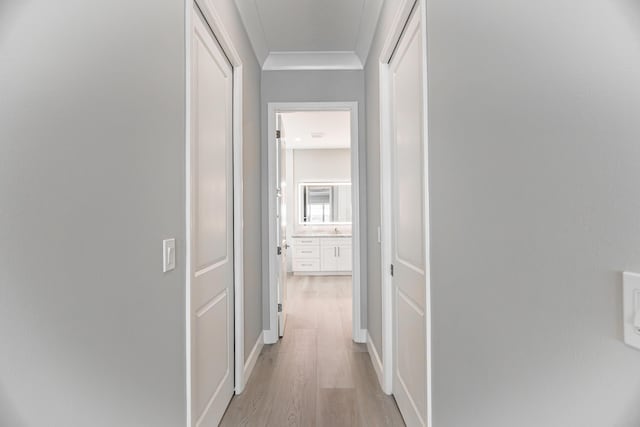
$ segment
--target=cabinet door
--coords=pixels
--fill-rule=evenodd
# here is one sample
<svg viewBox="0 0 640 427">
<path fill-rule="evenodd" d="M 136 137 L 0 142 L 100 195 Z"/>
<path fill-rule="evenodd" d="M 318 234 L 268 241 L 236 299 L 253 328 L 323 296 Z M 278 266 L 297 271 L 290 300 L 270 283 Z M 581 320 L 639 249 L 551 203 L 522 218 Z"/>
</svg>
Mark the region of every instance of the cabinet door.
<svg viewBox="0 0 640 427">
<path fill-rule="evenodd" d="M 342 245 L 338 246 L 337 253 L 338 251 L 337 263 L 337 267 L 336 271 L 352 271 L 352 245 Z"/>
<path fill-rule="evenodd" d="M 335 246 L 328 247 L 321 247 L 321 271 L 337 271 L 338 266 L 337 257 L 337 250 Z"/>
</svg>

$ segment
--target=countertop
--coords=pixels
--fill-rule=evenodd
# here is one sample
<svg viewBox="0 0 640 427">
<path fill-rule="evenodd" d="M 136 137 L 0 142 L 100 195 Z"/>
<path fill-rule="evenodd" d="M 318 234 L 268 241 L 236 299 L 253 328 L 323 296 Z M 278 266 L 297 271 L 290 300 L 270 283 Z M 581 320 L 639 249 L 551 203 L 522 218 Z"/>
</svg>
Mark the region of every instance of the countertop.
<svg viewBox="0 0 640 427">
<path fill-rule="evenodd" d="M 347 237 L 352 237 L 352 234 L 347 234 L 331 232 L 308 232 L 306 233 L 295 233 L 291 236 L 294 237 L 302 238 L 309 237 L 334 237 L 338 238 L 342 237 L 346 238 Z"/>
</svg>

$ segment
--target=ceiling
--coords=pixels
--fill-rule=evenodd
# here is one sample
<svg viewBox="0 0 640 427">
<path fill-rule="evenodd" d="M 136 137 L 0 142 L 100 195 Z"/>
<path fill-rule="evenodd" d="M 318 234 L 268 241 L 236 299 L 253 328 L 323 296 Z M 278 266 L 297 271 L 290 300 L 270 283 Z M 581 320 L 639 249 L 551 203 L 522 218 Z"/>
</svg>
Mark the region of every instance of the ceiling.
<svg viewBox="0 0 640 427">
<path fill-rule="evenodd" d="M 306 112 L 300 112 L 282 113 L 283 135 L 287 148 L 298 149 L 319 149 L 350 148 L 351 143 L 350 128 L 350 111 L 308 111 Z"/>
<path fill-rule="evenodd" d="M 383 0 L 235 0 L 257 57 L 265 69 L 289 69 L 293 67 L 299 69 L 317 69 L 332 68 L 361 69 L 366 60 L 374 33 Z"/>
</svg>

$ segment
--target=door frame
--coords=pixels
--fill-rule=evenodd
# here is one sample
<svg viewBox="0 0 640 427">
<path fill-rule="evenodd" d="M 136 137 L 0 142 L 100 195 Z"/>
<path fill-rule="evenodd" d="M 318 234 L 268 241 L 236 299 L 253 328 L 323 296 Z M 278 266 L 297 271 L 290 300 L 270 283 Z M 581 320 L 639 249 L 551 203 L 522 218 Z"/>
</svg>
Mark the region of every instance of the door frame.
<svg viewBox="0 0 640 427">
<path fill-rule="evenodd" d="M 380 169 L 381 173 L 380 184 L 381 206 L 381 254 L 382 300 L 382 375 L 379 379 L 384 392 L 388 394 L 393 394 L 393 356 L 394 334 L 393 321 L 394 317 L 392 277 L 389 270 L 392 261 L 391 154 L 392 133 L 391 90 L 391 80 L 390 61 L 403 33 L 405 27 L 415 6 L 419 6 L 421 15 L 423 82 L 423 139 L 425 147 L 423 160 L 425 165 L 424 178 L 425 245 L 426 287 L 425 297 L 426 367 L 427 425 L 432 426 L 432 386 L 431 351 L 432 345 L 431 316 L 430 243 L 429 178 L 428 106 L 426 12 L 427 8 L 426 0 L 403 0 L 393 20 L 379 57 L 380 127 Z"/>
<path fill-rule="evenodd" d="M 234 389 L 236 394 L 241 394 L 246 384 L 246 370 L 244 356 L 244 280 L 243 251 L 244 247 L 243 216 L 243 85 L 243 64 L 242 59 L 235 47 L 229 32 L 224 27 L 223 20 L 217 12 L 211 0 L 194 0 L 185 2 L 185 135 L 185 274 L 186 278 L 185 297 L 185 310 L 186 348 L 185 357 L 186 375 L 187 425 L 192 426 L 192 411 L 191 378 L 192 374 L 191 357 L 191 250 L 191 195 L 192 191 L 191 184 L 191 70 L 192 63 L 191 46 L 192 10 L 194 6 L 199 8 L 219 45 L 232 66 L 233 78 L 232 100 L 233 194 L 234 295 Z"/>
<path fill-rule="evenodd" d="M 358 102 L 270 102 L 267 106 L 267 131 L 268 199 L 269 243 L 268 253 L 269 259 L 268 265 L 269 269 L 268 279 L 269 289 L 268 301 L 269 313 L 269 324 L 264 333 L 265 344 L 272 344 L 278 341 L 277 314 L 277 264 L 278 260 L 275 225 L 276 215 L 276 195 L 275 191 L 276 181 L 276 145 L 275 134 L 277 113 L 308 111 L 350 111 L 351 139 L 351 169 L 352 191 L 352 210 L 353 214 L 352 225 L 353 264 L 352 279 L 352 337 L 355 342 L 362 343 L 366 342 L 366 330 L 362 328 L 361 313 L 362 280 L 361 261 L 361 227 L 360 209 L 361 205 L 360 190 L 359 138 L 358 133 Z"/>
</svg>

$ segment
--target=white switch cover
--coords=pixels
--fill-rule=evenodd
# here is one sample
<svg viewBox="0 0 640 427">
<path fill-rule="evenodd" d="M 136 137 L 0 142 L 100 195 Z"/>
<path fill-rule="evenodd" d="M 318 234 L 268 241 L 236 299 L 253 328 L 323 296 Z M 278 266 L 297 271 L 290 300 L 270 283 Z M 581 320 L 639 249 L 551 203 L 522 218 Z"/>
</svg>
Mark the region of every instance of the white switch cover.
<svg viewBox="0 0 640 427">
<path fill-rule="evenodd" d="M 172 239 L 167 239 L 163 240 L 163 272 L 167 272 L 175 269 L 175 238 L 170 238 Z"/>
<path fill-rule="evenodd" d="M 623 309 L 624 339 L 626 344 L 640 350 L 640 274 L 625 272 L 623 274 L 623 301 L 624 311 Z"/>
</svg>

